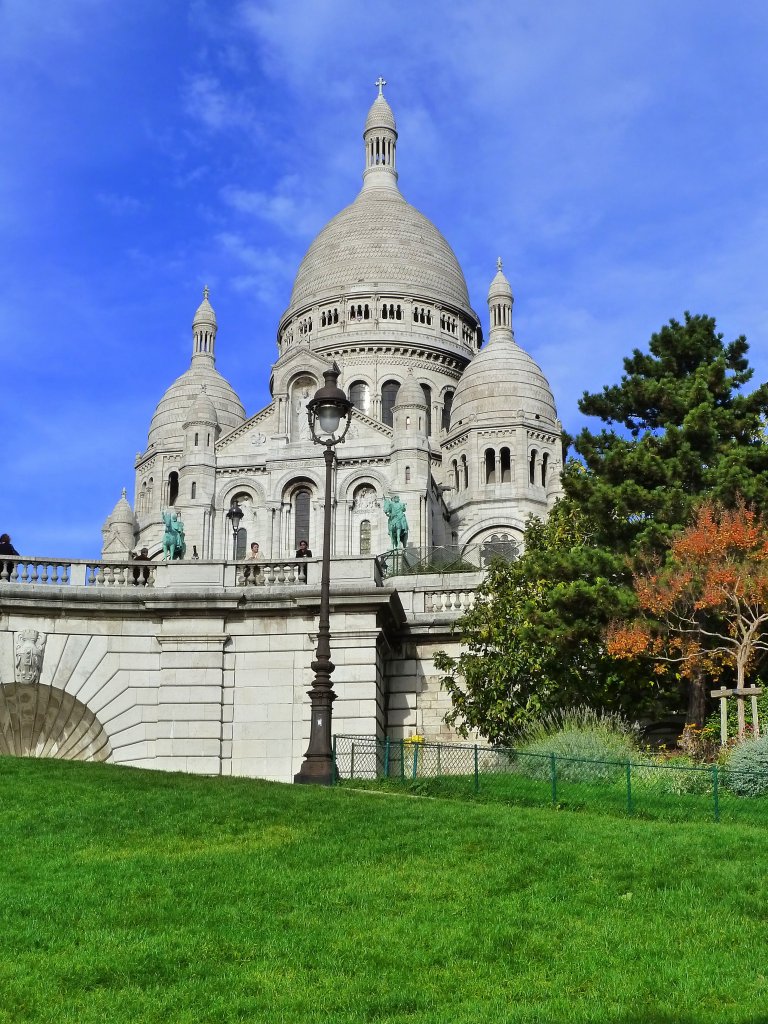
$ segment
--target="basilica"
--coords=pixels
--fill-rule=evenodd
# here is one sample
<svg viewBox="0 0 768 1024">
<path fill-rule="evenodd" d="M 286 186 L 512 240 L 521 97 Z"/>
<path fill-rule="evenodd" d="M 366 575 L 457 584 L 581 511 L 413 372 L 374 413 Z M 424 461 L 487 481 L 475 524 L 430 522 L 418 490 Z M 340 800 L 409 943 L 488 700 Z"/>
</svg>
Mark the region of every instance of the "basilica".
<svg viewBox="0 0 768 1024">
<path fill-rule="evenodd" d="M 380 82 L 363 127 L 362 189 L 319 233 L 298 267 L 288 305 L 277 326 L 268 406 L 248 415 L 234 387 L 216 369 L 217 348 L 225 344 L 207 287 L 193 317 L 190 363 L 159 399 L 144 448 L 136 455 L 133 503 L 124 492 L 104 524 L 101 560 L 15 558 L 0 562 L 0 754 L 95 759 L 145 768 L 292 780 L 303 761 L 310 729 L 309 699 L 318 634 L 326 463 L 311 436 L 307 405 L 333 365 L 352 408 L 349 430 L 336 452 L 331 494 L 331 637 L 335 735 L 456 740 L 444 719 L 448 704 L 433 663 L 436 650 L 459 651 L 454 623 L 473 603 L 490 556 L 519 550 L 528 516 L 544 517 L 561 492 L 562 439 L 553 396 L 543 372 L 515 339 L 512 322 L 513 294 L 500 260 L 490 283 L 486 329 L 471 303 L 463 271 L 442 232 L 405 200 L 397 177 L 397 124 Z M 393 557 L 385 512 L 405 505 L 408 546 Z M 163 542 L 167 522 L 186 543 L 185 558 L 164 558 Z M 245 560 L 253 542 L 261 545 L 258 572 Z M 313 556 L 295 558 L 302 541 Z"/>
<path fill-rule="evenodd" d="M 172 507 L 184 521 L 187 543 L 203 559 L 229 557 L 233 544 L 226 513 L 235 501 L 244 513 L 236 540 L 235 556 L 243 558 L 254 539 L 266 558 L 288 558 L 305 538 L 316 555 L 322 547 L 322 461 L 309 433 L 306 406 L 334 361 L 341 369 L 340 383 L 354 405 L 353 421 L 338 457 L 332 554 L 346 556 L 379 554 L 389 547 L 381 501 L 397 493 L 408 509 L 409 544 L 423 552 L 446 546 L 480 554 L 497 544 L 519 542 L 528 515 L 544 516 L 560 490 L 561 429 L 551 391 L 542 370 L 515 340 L 512 325 L 513 294 L 499 262 L 488 293 L 489 320 L 487 341 L 455 254 L 439 230 L 403 198 L 398 182 L 396 121 L 381 84 L 364 125 L 362 189 L 352 203 L 330 220 L 310 246 L 298 268 L 288 306 L 277 326 L 277 358 L 271 370 L 271 405 L 248 417 L 234 388 L 215 368 L 216 346 L 224 343 L 207 287 L 193 319 L 191 365 L 165 392 L 150 423 L 146 448 L 137 455 L 134 506 L 122 500 L 104 526 L 104 558 L 124 557 L 137 547 L 160 551 L 163 511 Z"/>
</svg>

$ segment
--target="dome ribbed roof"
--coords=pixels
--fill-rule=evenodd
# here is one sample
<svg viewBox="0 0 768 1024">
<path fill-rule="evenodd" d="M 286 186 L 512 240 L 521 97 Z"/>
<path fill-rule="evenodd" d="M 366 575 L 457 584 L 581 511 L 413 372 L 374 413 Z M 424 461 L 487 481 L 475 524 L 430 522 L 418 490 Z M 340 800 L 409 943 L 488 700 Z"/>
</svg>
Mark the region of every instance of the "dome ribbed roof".
<svg viewBox="0 0 768 1024">
<path fill-rule="evenodd" d="M 208 325 L 217 326 L 217 322 L 215 312 L 209 300 L 209 288 L 205 286 L 203 299 L 196 311 L 193 321 L 193 328 L 198 325 Z"/>
<path fill-rule="evenodd" d="M 421 386 L 414 377 L 409 375 L 398 390 L 394 405 L 399 408 L 408 406 L 427 409 L 427 401 L 423 390 Z"/>
<path fill-rule="evenodd" d="M 504 416 L 508 422 L 511 415 L 523 409 L 527 416 L 539 418 L 554 426 L 557 416 L 554 399 L 547 379 L 538 365 L 511 337 L 494 338 L 476 355 L 465 370 L 456 388 L 451 411 L 452 429 L 470 422 L 490 422 Z"/>
<path fill-rule="evenodd" d="M 474 320 L 465 279 L 453 250 L 435 226 L 404 199 L 395 188 L 364 188 L 353 203 L 336 215 L 317 236 L 301 262 L 294 284 L 289 309 L 309 303 L 321 296 L 338 294 L 343 290 L 394 290 L 444 301 L 466 311 Z"/>
<path fill-rule="evenodd" d="M 367 115 L 364 131 L 376 128 L 388 128 L 396 132 L 396 124 L 394 115 L 392 109 L 383 95 L 379 95 L 374 101 Z"/>
<path fill-rule="evenodd" d="M 148 443 L 158 447 L 168 445 L 181 447 L 183 443 L 183 427 L 193 404 L 201 395 L 202 385 L 206 387 L 205 396 L 212 403 L 223 435 L 245 422 L 245 411 L 236 393 L 227 380 L 210 364 L 193 362 L 192 366 L 169 387 L 157 407 L 150 426 Z"/>
<path fill-rule="evenodd" d="M 215 405 L 207 393 L 207 385 L 203 385 L 203 388 L 193 401 L 187 414 L 185 423 L 205 423 L 213 425 L 218 425 L 218 417 Z"/>
<path fill-rule="evenodd" d="M 134 522 L 134 516 L 132 508 L 127 500 L 126 489 L 123 488 L 121 496 L 107 520 L 107 523 L 114 524 L 124 524 L 133 526 Z"/>
</svg>

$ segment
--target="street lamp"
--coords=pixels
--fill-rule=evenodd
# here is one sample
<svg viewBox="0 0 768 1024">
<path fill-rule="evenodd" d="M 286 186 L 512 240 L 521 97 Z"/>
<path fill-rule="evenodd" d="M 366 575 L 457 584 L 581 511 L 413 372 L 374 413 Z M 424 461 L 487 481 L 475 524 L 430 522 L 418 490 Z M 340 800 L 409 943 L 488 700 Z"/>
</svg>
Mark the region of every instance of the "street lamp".
<svg viewBox="0 0 768 1024">
<path fill-rule="evenodd" d="M 343 442 L 351 421 L 352 403 L 337 385 L 340 370 L 335 363 L 332 368 L 324 372 L 325 383 L 307 405 L 307 409 L 312 440 L 323 446 L 326 467 L 320 607 L 316 655 L 311 667 L 315 675 L 312 687 L 309 691 L 311 706 L 310 737 L 303 764 L 294 778 L 295 783 L 330 785 L 335 781 L 331 739 L 332 704 L 336 697 L 331 684 L 331 675 L 335 667 L 330 659 L 330 570 L 332 477 L 336 445 Z"/>
<path fill-rule="evenodd" d="M 237 559 L 237 541 L 240 524 L 244 514 L 237 501 L 233 499 L 226 517 L 230 522 L 233 534 L 233 561 Z"/>
</svg>

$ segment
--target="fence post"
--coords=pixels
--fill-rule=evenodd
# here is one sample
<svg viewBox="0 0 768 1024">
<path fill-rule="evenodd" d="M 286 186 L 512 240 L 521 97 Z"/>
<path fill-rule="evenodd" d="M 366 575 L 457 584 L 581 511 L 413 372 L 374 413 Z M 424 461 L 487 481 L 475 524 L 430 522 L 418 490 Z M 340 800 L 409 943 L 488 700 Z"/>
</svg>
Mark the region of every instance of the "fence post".
<svg viewBox="0 0 768 1024">
<path fill-rule="evenodd" d="M 388 735 L 385 740 L 383 775 L 385 779 L 389 776 L 390 748 L 390 739 Z"/>
<path fill-rule="evenodd" d="M 338 781 L 337 760 L 337 737 L 334 733 L 332 741 L 332 785 L 336 785 Z"/>
<path fill-rule="evenodd" d="M 355 745 L 353 740 L 351 743 L 350 766 L 350 779 L 354 779 L 355 757 Z"/>
<path fill-rule="evenodd" d="M 478 747 L 476 744 L 474 747 L 474 787 L 475 793 L 479 792 L 479 760 Z"/>
<path fill-rule="evenodd" d="M 553 752 L 550 756 L 551 788 L 551 796 L 552 804 L 556 806 L 557 800 L 557 777 L 556 756 Z"/>
<path fill-rule="evenodd" d="M 405 744 L 404 739 L 400 739 L 400 776 L 403 781 L 405 777 L 405 763 L 404 758 Z"/>
<path fill-rule="evenodd" d="M 415 743 L 411 744 L 413 751 L 412 778 L 415 779 L 417 778 L 418 766 L 418 756 L 419 744 Z"/>
<path fill-rule="evenodd" d="M 442 744 L 438 743 L 437 746 L 437 775 L 440 776 L 441 774 L 441 752 Z"/>
<path fill-rule="evenodd" d="M 631 761 L 627 759 L 626 770 L 627 792 L 627 810 L 630 815 L 633 813 L 632 788 L 631 787 Z"/>
<path fill-rule="evenodd" d="M 715 822 L 720 822 L 719 797 L 719 781 L 718 768 L 717 764 L 712 765 L 713 787 L 714 815 Z"/>
</svg>

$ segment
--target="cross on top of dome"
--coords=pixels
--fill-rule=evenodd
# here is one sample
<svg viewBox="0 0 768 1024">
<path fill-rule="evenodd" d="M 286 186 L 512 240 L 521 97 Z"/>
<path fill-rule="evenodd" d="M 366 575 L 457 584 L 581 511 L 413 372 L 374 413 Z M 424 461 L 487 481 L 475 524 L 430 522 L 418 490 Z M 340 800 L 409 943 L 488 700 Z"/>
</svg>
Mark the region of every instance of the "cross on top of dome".
<svg viewBox="0 0 768 1024">
<path fill-rule="evenodd" d="M 387 84 L 386 80 L 380 75 L 374 84 L 378 87 L 379 91 L 379 96 L 383 96 L 383 86 Z"/>
</svg>

